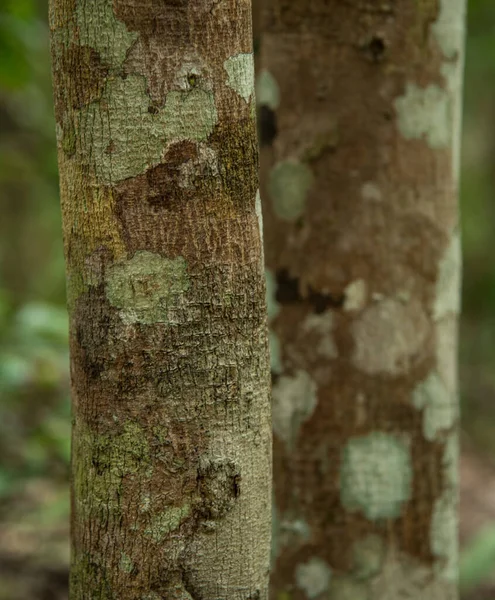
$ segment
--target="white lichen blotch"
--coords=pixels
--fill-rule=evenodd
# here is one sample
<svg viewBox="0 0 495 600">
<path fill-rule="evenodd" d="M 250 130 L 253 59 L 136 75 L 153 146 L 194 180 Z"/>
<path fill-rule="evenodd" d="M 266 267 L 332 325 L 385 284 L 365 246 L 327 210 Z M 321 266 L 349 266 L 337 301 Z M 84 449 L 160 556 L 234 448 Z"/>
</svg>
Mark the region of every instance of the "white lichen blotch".
<svg viewBox="0 0 495 600">
<path fill-rule="evenodd" d="M 420 87 L 414 83 L 408 83 L 404 95 L 395 100 L 395 106 L 398 117 L 398 127 L 403 137 L 407 140 L 424 139 L 432 149 L 445 149 L 450 147 L 452 139 L 453 123 L 453 110 L 450 92 L 435 84 L 431 84 L 425 88 Z"/>
<path fill-rule="evenodd" d="M 464 39 L 464 30 L 466 6 L 466 0 L 440 0 L 440 11 L 437 19 L 432 25 L 433 34 L 445 58 L 451 60 L 457 57 L 462 51 Z"/>
<path fill-rule="evenodd" d="M 273 427 L 276 435 L 284 441 L 289 447 L 293 446 L 296 440 L 301 426 L 312 416 L 317 405 L 317 385 L 306 371 L 299 370 L 292 376 L 282 376 L 277 382 L 273 389 L 273 403 L 272 407 Z"/>
<path fill-rule="evenodd" d="M 367 287 L 366 283 L 362 278 L 357 280 L 353 281 L 347 285 L 344 291 L 345 298 L 344 303 L 344 310 L 348 312 L 356 312 L 362 310 L 366 304 L 367 296 Z"/>
<path fill-rule="evenodd" d="M 436 372 L 432 372 L 429 377 L 419 384 L 413 392 L 413 403 L 416 408 L 423 411 L 423 432 L 426 439 L 430 441 L 434 440 L 439 432 L 449 429 L 453 426 L 457 418 L 457 404 L 456 399 L 452 393 L 448 390 L 440 376 Z"/>
<path fill-rule="evenodd" d="M 265 69 L 261 71 L 256 84 L 256 91 L 257 101 L 260 106 L 266 106 L 274 111 L 280 106 L 280 90 L 277 82 L 273 75 L 267 70 Z"/>
<path fill-rule="evenodd" d="M 410 451 L 408 445 L 396 436 L 380 432 L 375 432 L 366 436 L 351 438 L 343 450 L 341 465 L 341 478 L 340 485 L 341 501 L 344 507 L 351 511 L 361 511 L 369 520 L 392 519 L 400 516 L 403 506 L 411 497 L 412 471 Z"/>
<path fill-rule="evenodd" d="M 281 219 L 287 221 L 294 221 L 303 215 L 305 210 L 307 197 L 313 183 L 314 178 L 311 169 L 306 165 L 295 160 L 288 160 L 279 163 L 274 167 L 270 173 L 268 183 L 268 191 L 275 214 Z"/>
<path fill-rule="evenodd" d="M 251 97 L 254 93 L 254 61 L 253 54 L 249 53 L 247 54 L 239 54 L 231 57 L 225 61 L 224 68 L 228 75 L 227 85 L 231 88 L 248 103 Z"/>
<path fill-rule="evenodd" d="M 131 260 L 114 264 L 109 270 L 107 277 L 106 294 L 111 305 L 119 309 L 122 320 L 127 323 L 137 323 L 150 324 L 169 321 L 169 308 L 179 304 L 181 299 L 189 288 L 189 281 L 187 273 L 187 262 L 181 257 L 168 259 L 147 251 L 137 251 Z"/>
<path fill-rule="evenodd" d="M 313 557 L 305 563 L 299 564 L 296 568 L 296 582 L 298 587 L 303 590 L 307 598 L 311 600 L 318 597 L 328 590 L 331 578 L 331 570 L 325 561 L 317 557 Z"/>
<path fill-rule="evenodd" d="M 460 233 L 455 232 L 440 262 L 436 287 L 436 295 L 434 309 L 434 319 L 439 320 L 446 316 L 450 313 L 456 315 L 460 312 L 461 290 L 461 276 L 462 254 Z"/>
<path fill-rule="evenodd" d="M 385 298 L 368 307 L 362 314 L 360 318 L 353 323 L 352 330 L 355 345 L 353 359 L 355 366 L 368 374 L 387 373 L 391 375 L 398 375 L 408 371 L 415 357 L 420 351 L 427 337 L 429 329 L 429 323 L 425 313 L 419 301 L 411 301 L 406 303 L 394 298 Z"/>
</svg>

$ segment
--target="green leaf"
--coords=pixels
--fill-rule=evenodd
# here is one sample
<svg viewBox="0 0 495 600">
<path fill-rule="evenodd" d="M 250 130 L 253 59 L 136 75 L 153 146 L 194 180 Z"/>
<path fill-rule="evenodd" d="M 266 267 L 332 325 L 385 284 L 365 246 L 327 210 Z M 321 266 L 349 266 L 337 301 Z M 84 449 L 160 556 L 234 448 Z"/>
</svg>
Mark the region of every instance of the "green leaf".
<svg viewBox="0 0 495 600">
<path fill-rule="evenodd" d="M 461 589 L 468 591 L 472 589 L 494 574 L 495 570 L 495 523 L 483 529 L 481 532 L 462 553 L 460 563 L 460 581 Z"/>
</svg>

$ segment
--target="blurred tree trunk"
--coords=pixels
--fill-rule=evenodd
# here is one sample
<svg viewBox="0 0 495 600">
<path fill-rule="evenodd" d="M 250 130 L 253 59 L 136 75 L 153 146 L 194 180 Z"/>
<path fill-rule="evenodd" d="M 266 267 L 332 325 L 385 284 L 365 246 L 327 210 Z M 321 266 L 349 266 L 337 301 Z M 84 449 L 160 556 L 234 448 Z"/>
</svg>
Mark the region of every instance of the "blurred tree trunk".
<svg viewBox="0 0 495 600">
<path fill-rule="evenodd" d="M 464 0 L 401 0 L 390 2 L 272 0 L 263 12 L 261 66 L 257 87 L 262 133 L 262 173 L 272 355 L 275 493 L 273 599 L 329 598 L 337 600 L 453 599 L 457 597 L 457 397 L 456 344 L 460 273 L 460 246 L 457 193 L 464 13 Z"/>
<path fill-rule="evenodd" d="M 257 166 L 250 3 L 243 0 L 219 3 L 208 0 L 149 2 L 113 0 L 52 0 L 50 10 L 55 98 L 71 331 L 71 361 L 73 392 L 72 540 L 71 599 L 255 600 L 267 598 L 270 515 L 271 444 L 268 397 L 269 384 Z"/>
</svg>

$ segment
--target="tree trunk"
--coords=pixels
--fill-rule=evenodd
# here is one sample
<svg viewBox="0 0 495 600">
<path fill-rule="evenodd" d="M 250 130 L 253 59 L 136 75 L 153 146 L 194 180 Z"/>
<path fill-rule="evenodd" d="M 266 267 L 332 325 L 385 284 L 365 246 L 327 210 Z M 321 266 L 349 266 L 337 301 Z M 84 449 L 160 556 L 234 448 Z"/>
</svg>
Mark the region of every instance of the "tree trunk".
<svg viewBox="0 0 495 600">
<path fill-rule="evenodd" d="M 269 552 L 271 443 L 269 416 L 269 381 L 257 166 L 250 3 L 243 0 L 220 2 L 213 0 L 52 0 L 50 10 L 61 189 L 71 330 L 71 361 L 73 393 L 72 539 L 71 600 L 198 600 L 266 599 Z"/>
<path fill-rule="evenodd" d="M 274 600 L 329 598 L 333 600 L 451 600 L 457 597 L 457 440 L 456 324 L 459 305 L 460 249 L 457 192 L 464 6 L 464 0 L 398 0 L 384 3 L 355 0 L 273 0 L 264 10 L 260 72 L 257 90 L 261 109 L 262 173 L 272 355 L 275 493 L 273 596 Z"/>
</svg>

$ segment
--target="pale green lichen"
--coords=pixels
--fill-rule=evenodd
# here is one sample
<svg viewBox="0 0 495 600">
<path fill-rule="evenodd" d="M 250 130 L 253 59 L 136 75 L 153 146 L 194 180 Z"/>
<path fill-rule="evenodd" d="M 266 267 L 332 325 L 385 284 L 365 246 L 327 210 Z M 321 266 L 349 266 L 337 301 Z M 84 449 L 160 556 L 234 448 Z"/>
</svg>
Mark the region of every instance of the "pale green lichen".
<svg viewBox="0 0 495 600">
<path fill-rule="evenodd" d="M 302 323 L 302 330 L 306 333 L 318 335 L 319 339 L 315 347 L 319 355 L 327 359 L 335 359 L 338 355 L 338 350 L 333 336 L 334 322 L 334 314 L 329 310 L 321 314 L 309 314 Z"/>
<path fill-rule="evenodd" d="M 459 313 L 460 309 L 461 289 L 461 274 L 462 254 L 460 233 L 455 232 L 440 262 L 436 287 L 436 294 L 434 307 L 433 311 L 435 320 L 440 320 L 450 313 L 455 315 Z"/>
<path fill-rule="evenodd" d="M 261 72 L 258 78 L 256 86 L 256 95 L 259 106 L 267 106 L 274 111 L 280 106 L 280 90 L 277 82 L 273 75 L 268 70 L 264 69 Z"/>
<path fill-rule="evenodd" d="M 385 298 L 368 307 L 351 326 L 355 344 L 353 360 L 356 367 L 369 374 L 385 373 L 395 376 L 408 371 L 412 362 L 422 347 L 429 333 L 430 325 L 421 303 L 416 300 L 405 303 L 395 298 Z"/>
<path fill-rule="evenodd" d="M 436 501 L 433 512 L 430 529 L 430 538 L 431 550 L 433 554 L 437 559 L 436 570 L 440 577 L 449 582 L 453 582 L 457 581 L 458 575 L 458 519 L 457 498 L 452 490 L 447 490 L 444 495 Z"/>
<path fill-rule="evenodd" d="M 228 75 L 227 85 L 230 87 L 248 103 L 254 92 L 254 61 L 253 54 L 248 54 L 239 54 L 231 57 L 224 62 L 224 68 Z"/>
<path fill-rule="evenodd" d="M 131 477 L 138 473 L 148 474 L 151 464 L 151 460 L 149 447 L 145 431 L 138 423 L 130 422 L 125 423 L 122 429 L 115 435 L 99 435 L 87 427 L 76 422 L 73 448 L 74 464 L 75 465 L 73 482 L 76 502 L 76 509 L 82 518 L 88 518 L 95 513 L 100 516 L 109 512 L 119 512 L 120 506 L 124 477 Z"/>
<path fill-rule="evenodd" d="M 75 16 L 79 34 L 79 44 L 92 48 L 98 52 L 102 60 L 111 67 L 117 68 L 121 66 L 125 59 L 129 49 L 138 36 L 136 32 L 129 31 L 124 23 L 117 19 L 114 12 L 112 0 L 77 0 Z"/>
<path fill-rule="evenodd" d="M 409 500 L 411 495 L 412 471 L 410 451 L 406 443 L 395 436 L 379 432 L 375 432 L 363 437 L 350 438 L 342 453 L 340 490 L 342 505 L 350 511 L 361 511 L 369 520 L 388 519 L 394 519 L 400 516 L 404 504 Z"/>
<path fill-rule="evenodd" d="M 454 425 L 457 417 L 457 406 L 454 395 L 448 390 L 443 381 L 436 372 L 433 372 L 414 389 L 412 398 L 414 406 L 419 410 L 423 410 L 423 432 L 426 439 L 432 441 L 436 438 L 439 432 L 449 429 Z"/>
<path fill-rule="evenodd" d="M 163 541 L 167 534 L 179 528 L 183 522 L 191 513 L 191 507 L 188 503 L 180 507 L 171 507 L 162 512 L 151 517 L 149 524 L 145 530 L 145 534 L 150 536 L 155 542 L 159 543 Z"/>
<path fill-rule="evenodd" d="M 295 576 L 297 585 L 305 594 L 307 598 L 311 600 L 318 597 L 328 590 L 331 578 L 331 570 L 325 561 L 318 557 L 313 557 L 305 563 L 299 564 L 296 568 Z"/>
<path fill-rule="evenodd" d="M 184 295 L 190 287 L 186 262 L 181 256 L 174 259 L 166 259 L 157 254 L 146 251 L 138 251 L 130 260 L 114 264 L 108 271 L 106 286 L 106 295 L 111 305 L 119 309 L 122 320 L 127 323 L 153 324 L 158 322 L 169 323 L 173 321 L 173 317 L 170 313 L 181 305 Z"/>
<path fill-rule="evenodd" d="M 466 0 L 440 0 L 440 10 L 438 18 L 432 25 L 433 34 L 436 39 L 445 58 L 451 60 L 455 58 L 462 50 L 464 39 L 464 31 L 466 4 Z"/>
<path fill-rule="evenodd" d="M 369 594 L 366 600 L 452 600 L 457 597 L 455 586 L 448 583 L 436 576 L 434 571 L 430 566 L 426 566 L 404 553 L 397 551 L 394 547 L 390 547 L 383 565 L 379 574 L 369 582 Z"/>
<path fill-rule="evenodd" d="M 127 573 L 131 573 L 134 567 L 133 563 L 131 559 L 126 553 L 122 552 L 121 555 L 119 563 L 119 569 L 124 572 Z"/>
<path fill-rule="evenodd" d="M 294 221 L 303 215 L 305 210 L 307 197 L 313 183 L 314 178 L 311 169 L 306 165 L 295 160 L 288 160 L 279 163 L 274 167 L 270 173 L 268 183 L 268 190 L 275 214 L 281 219 L 287 221 Z"/>
<path fill-rule="evenodd" d="M 380 572 L 385 556 L 385 544 L 380 536 L 371 534 L 361 540 L 354 543 L 352 556 L 353 558 L 353 576 L 359 580 L 366 580 L 372 578 Z"/>
<path fill-rule="evenodd" d="M 170 91 L 166 98 L 165 106 L 157 111 L 149 111 L 150 102 L 144 77 L 132 75 L 124 79 L 117 77 L 109 79 L 101 100 L 90 104 L 81 111 L 78 118 L 78 128 L 80 133 L 81 159 L 94 168 L 98 179 L 104 183 L 112 184 L 141 173 L 160 162 L 167 143 L 182 140 L 203 141 L 210 135 L 218 120 L 214 96 L 212 92 L 197 88 L 185 92 L 179 91 Z"/>
<path fill-rule="evenodd" d="M 312 415 L 317 405 L 317 386 L 309 374 L 301 370 L 290 376 L 281 376 L 274 387 L 272 395 L 273 427 L 276 434 L 281 439 L 290 447 L 294 445 L 301 427 Z"/>
<path fill-rule="evenodd" d="M 345 298 L 344 303 L 344 310 L 348 312 L 356 312 L 360 311 L 365 307 L 367 298 L 367 283 L 362 279 L 358 279 L 353 281 L 347 285 L 344 291 Z"/>
<path fill-rule="evenodd" d="M 453 119 L 453 109 L 451 95 L 449 91 L 435 84 L 431 84 L 424 89 L 413 83 L 408 83 L 404 95 L 395 100 L 395 106 L 398 117 L 398 127 L 403 137 L 408 140 L 424 139 L 432 149 L 442 149 L 449 148 L 452 141 Z"/>
</svg>

